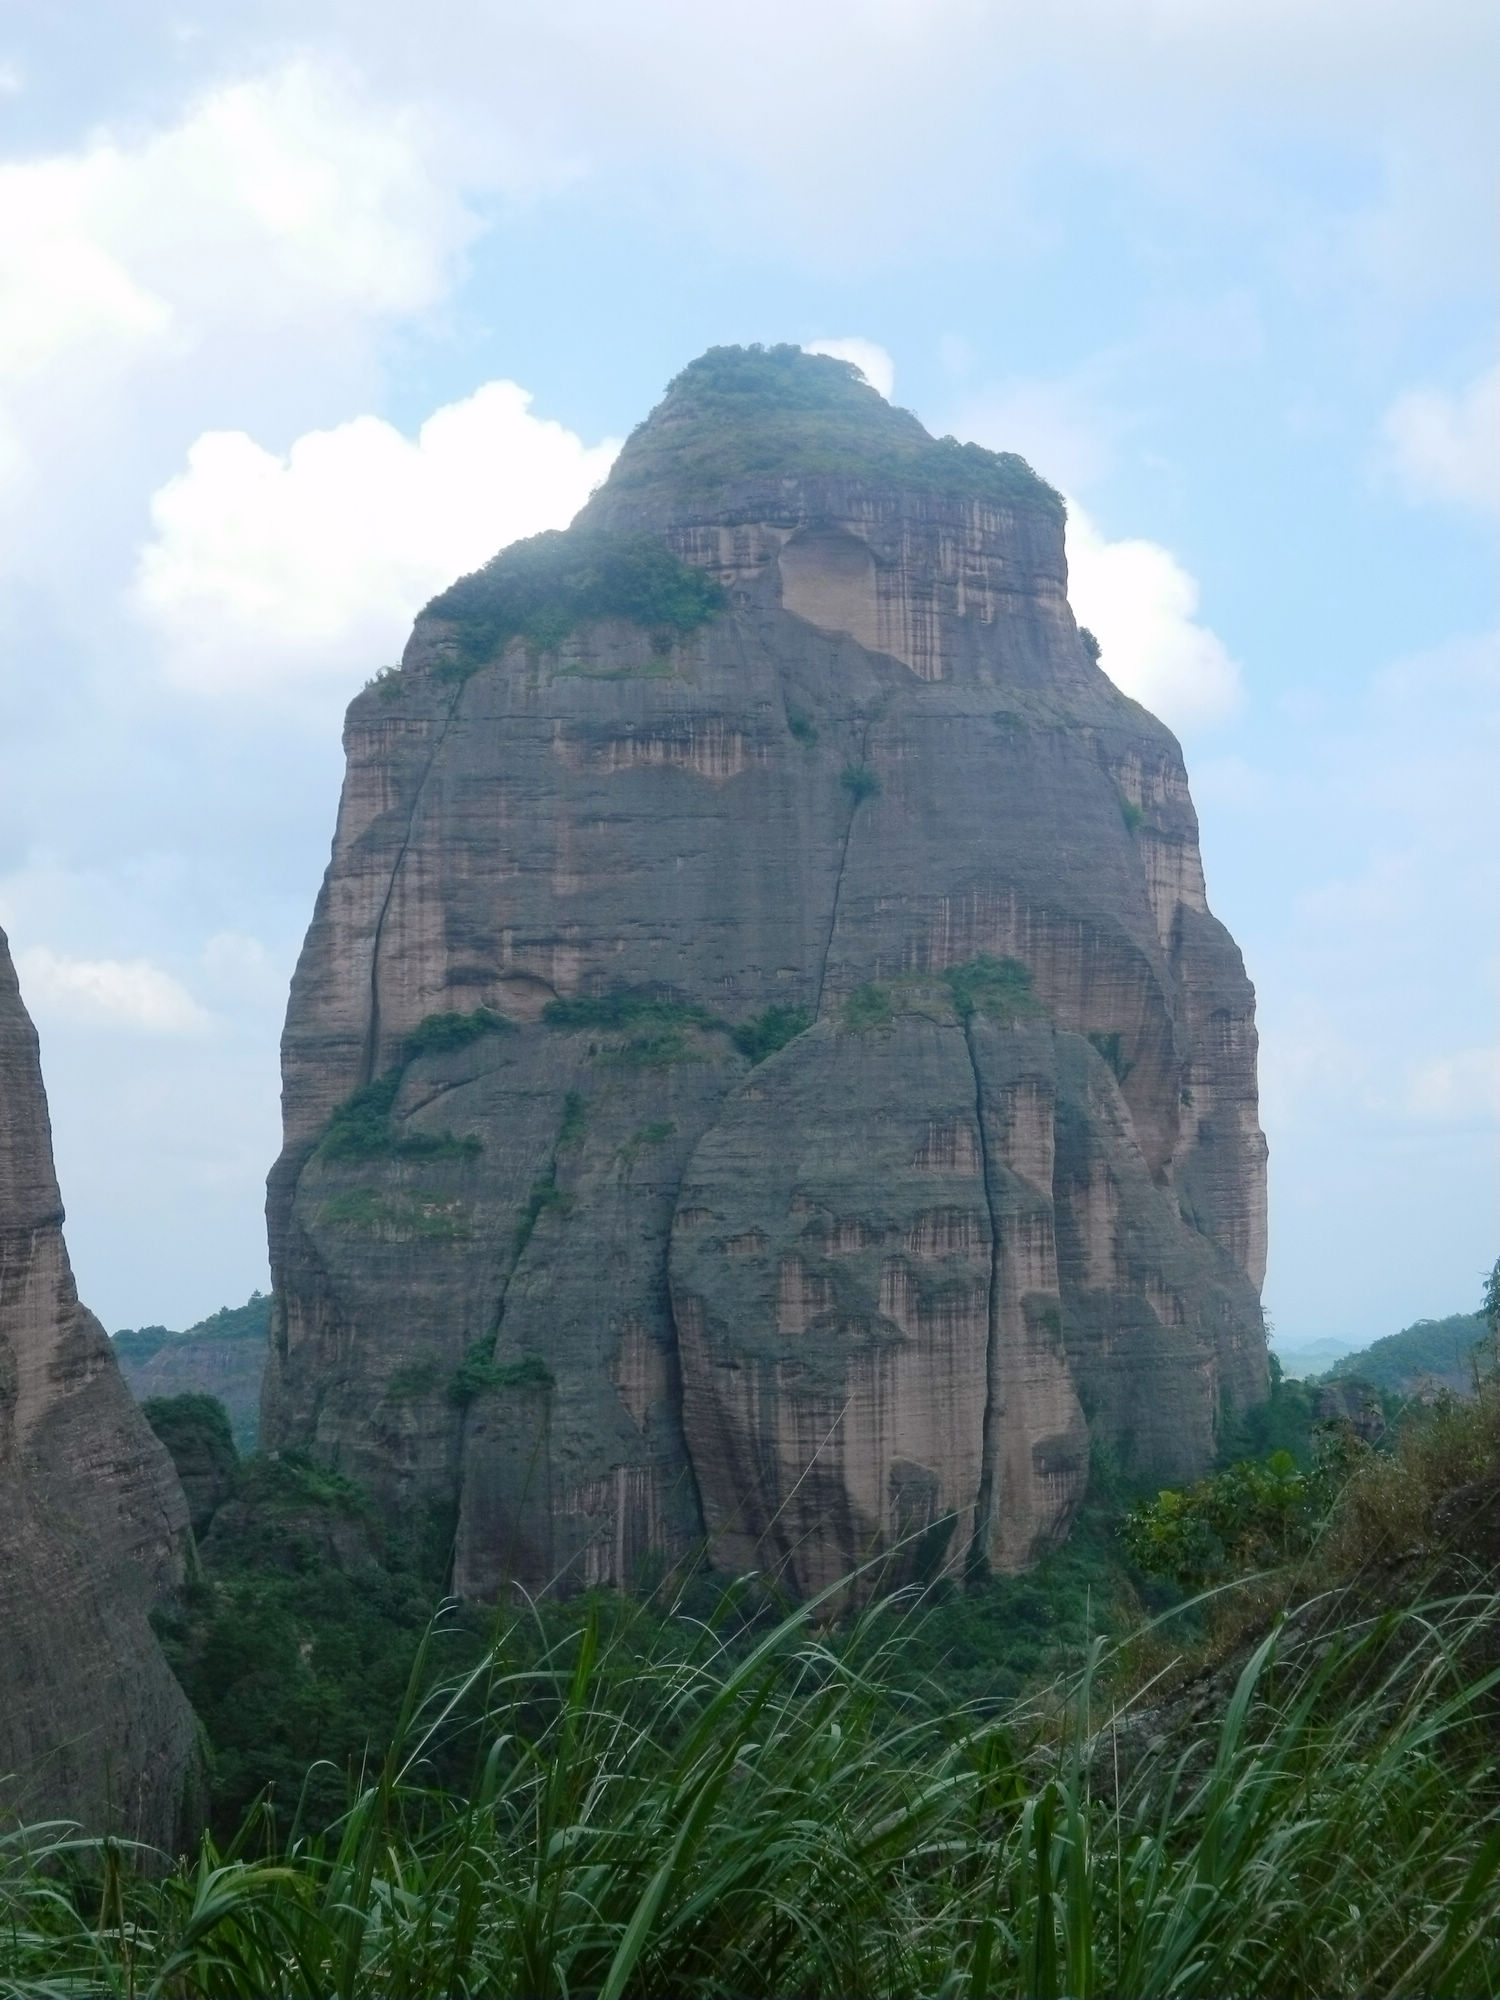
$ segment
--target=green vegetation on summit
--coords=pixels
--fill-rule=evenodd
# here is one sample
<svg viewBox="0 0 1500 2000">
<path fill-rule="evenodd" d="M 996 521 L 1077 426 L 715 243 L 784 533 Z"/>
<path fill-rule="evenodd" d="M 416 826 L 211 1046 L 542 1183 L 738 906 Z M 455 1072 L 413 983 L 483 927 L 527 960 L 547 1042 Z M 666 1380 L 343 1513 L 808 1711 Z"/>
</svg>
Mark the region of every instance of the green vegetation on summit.
<svg viewBox="0 0 1500 2000">
<path fill-rule="evenodd" d="M 1063 499 L 1015 453 L 997 453 L 947 437 L 934 440 L 912 413 L 887 404 L 850 363 L 786 345 L 711 348 L 674 378 L 659 409 L 627 441 L 606 488 L 611 498 L 656 487 L 684 497 L 720 491 L 738 482 L 820 478 L 869 483 L 975 501 L 1006 509 L 1035 509 L 1061 522 Z"/>
<path fill-rule="evenodd" d="M 654 536 L 576 527 L 566 531 L 549 531 L 508 546 L 480 570 L 460 579 L 428 604 L 423 615 L 444 620 L 456 629 L 462 671 L 472 671 L 497 655 L 512 639 L 521 638 L 537 652 L 554 651 L 578 627 L 597 620 L 614 619 L 638 625 L 667 646 L 708 622 L 724 607 L 724 591 L 711 576 L 685 563 Z"/>
<path fill-rule="evenodd" d="M 112 1337 L 116 1355 L 123 1366 L 142 1365 L 171 1344 L 200 1340 L 263 1343 L 267 1336 L 271 1300 L 257 1290 L 243 1306 L 225 1307 L 179 1333 L 159 1325 L 118 1330 Z"/>
</svg>

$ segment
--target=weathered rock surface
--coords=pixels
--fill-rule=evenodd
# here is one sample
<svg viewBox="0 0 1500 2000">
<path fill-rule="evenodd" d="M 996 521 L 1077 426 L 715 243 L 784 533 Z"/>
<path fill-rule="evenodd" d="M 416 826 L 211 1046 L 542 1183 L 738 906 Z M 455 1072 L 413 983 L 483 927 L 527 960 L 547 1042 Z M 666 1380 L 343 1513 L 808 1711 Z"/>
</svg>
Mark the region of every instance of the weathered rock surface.
<svg viewBox="0 0 1500 2000">
<path fill-rule="evenodd" d="M 176 1835 L 197 1741 L 193 1715 L 152 1634 L 147 1613 L 181 1583 L 190 1543 L 186 1502 L 167 1453 L 150 1431 L 119 1373 L 104 1331 L 77 1299 L 64 1241 L 36 1036 L 23 1005 L 4 936 L 0 932 L 0 1812 L 25 1818 L 59 1817 L 169 1845 Z"/>
<path fill-rule="evenodd" d="M 1257 1124 L 1253 995 L 1234 944 L 1208 910 L 1183 762 L 1174 737 L 1100 672 L 1067 607 L 1061 502 L 1019 461 L 932 439 L 835 361 L 727 350 L 686 370 L 549 560 L 586 571 L 591 551 L 653 538 L 724 592 L 715 615 L 686 619 L 563 578 L 559 615 L 492 616 L 510 556 L 428 608 L 402 662 L 352 704 L 335 850 L 293 986 L 283 1050 L 286 1140 L 268 1202 L 276 1295 L 262 1434 L 316 1452 L 396 1504 L 457 1510 L 457 1585 L 483 1595 L 506 1579 L 628 1582 L 708 1536 L 719 1562 L 771 1565 L 804 1591 L 899 1543 L 898 1568 L 1020 1568 L 1066 1529 L 1085 1482 L 1090 1429 L 1140 1470 L 1176 1479 L 1207 1465 L 1221 1408 L 1263 1396 L 1264 1143 Z"/>
</svg>

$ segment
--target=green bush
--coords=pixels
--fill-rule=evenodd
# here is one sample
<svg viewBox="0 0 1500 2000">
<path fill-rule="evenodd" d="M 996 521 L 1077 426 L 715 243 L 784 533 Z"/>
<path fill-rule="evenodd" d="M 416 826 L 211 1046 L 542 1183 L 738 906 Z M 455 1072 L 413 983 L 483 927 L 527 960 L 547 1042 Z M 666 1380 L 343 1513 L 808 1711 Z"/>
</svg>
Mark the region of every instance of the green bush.
<svg viewBox="0 0 1500 2000">
<path fill-rule="evenodd" d="M 441 1157 L 471 1158 L 483 1151 L 483 1142 L 475 1135 L 458 1136 L 450 1132 L 429 1133 L 420 1131 L 397 1133 L 393 1127 L 391 1113 L 405 1073 L 404 1067 L 397 1067 L 358 1089 L 334 1111 L 316 1154 L 324 1160 L 368 1159 L 382 1157 L 436 1158 Z"/>
<path fill-rule="evenodd" d="M 781 1049 L 812 1025 L 814 1017 L 810 1009 L 798 1006 L 773 1005 L 730 1030 L 734 1046 L 755 1066 Z"/>
<path fill-rule="evenodd" d="M 1019 960 L 981 954 L 968 962 L 948 968 L 943 975 L 960 1019 L 967 1022 L 977 1011 L 1000 1023 L 1044 1017 L 1046 1010 L 1035 994 L 1029 969 Z"/>
<path fill-rule="evenodd" d="M 617 534 L 579 527 L 564 531 L 548 531 L 506 547 L 481 570 L 461 579 L 429 603 L 422 615 L 445 620 L 456 629 L 462 670 L 472 671 L 494 657 L 513 639 L 522 638 L 538 652 L 554 651 L 577 627 L 601 619 L 619 619 L 647 629 L 664 645 L 695 630 L 716 616 L 727 602 L 722 587 L 704 571 L 684 563 L 660 539 L 644 534 Z"/>
<path fill-rule="evenodd" d="M 840 775 L 840 781 L 856 807 L 866 800 L 879 795 L 881 788 L 878 774 L 871 768 L 861 763 L 851 762 L 845 765 Z"/>
<path fill-rule="evenodd" d="M 141 1406 L 144 1417 L 180 1468 L 188 1460 L 205 1459 L 231 1467 L 238 1461 L 228 1413 L 221 1401 L 210 1394 L 188 1393 L 165 1398 L 150 1398 Z"/>
<path fill-rule="evenodd" d="M 452 1012 L 429 1015 L 404 1039 L 400 1061 L 378 1078 L 358 1088 L 334 1112 L 316 1153 L 323 1159 L 348 1159 L 380 1157 L 471 1158 L 482 1152 L 484 1143 L 476 1136 L 412 1131 L 397 1135 L 392 1126 L 392 1111 L 408 1066 L 423 1055 L 449 1053 L 489 1035 L 515 1033 L 514 1024 L 494 1010 L 482 1006 L 466 1014 Z"/>
<path fill-rule="evenodd" d="M 858 1032 L 889 1025 L 894 1017 L 888 989 L 877 983 L 866 983 L 853 991 L 845 1002 L 842 1011 L 843 1026 L 848 1030 Z"/>
<path fill-rule="evenodd" d="M 608 1032 L 623 1032 L 642 1028 L 681 1029 L 689 1026 L 713 1031 L 724 1026 L 718 1016 L 697 1002 L 686 1002 L 652 989 L 618 986 L 603 994 L 554 1000 L 545 1007 L 542 1018 L 547 1026 L 560 1031 L 592 1029 Z"/>
<path fill-rule="evenodd" d="M 405 1040 L 403 1046 L 404 1059 L 409 1062 L 424 1054 L 446 1052 L 466 1046 L 487 1035 L 514 1033 L 514 1024 L 496 1010 L 482 1006 L 468 1013 L 448 1012 L 432 1014 L 424 1018 Z"/>
<path fill-rule="evenodd" d="M 666 1026 L 631 1036 L 599 1053 L 598 1060 L 604 1067 L 625 1068 L 667 1068 L 680 1063 L 700 1060 L 689 1045 L 681 1026 Z"/>
<path fill-rule="evenodd" d="M 1079 636 L 1085 651 L 1091 661 L 1097 665 L 1101 659 L 1102 649 L 1100 642 L 1092 631 L 1085 627 L 1079 627 Z"/>
<path fill-rule="evenodd" d="M 1120 810 L 1125 827 L 1133 836 L 1143 824 L 1144 816 L 1142 806 L 1122 796 L 1120 800 Z"/>
<path fill-rule="evenodd" d="M 1311 1470 L 1302 1470 L 1290 1450 L 1275 1450 L 1263 1462 L 1241 1461 L 1183 1491 L 1165 1490 L 1128 1513 L 1121 1533 L 1133 1558 L 1146 1572 L 1168 1577 L 1186 1589 L 1198 1590 L 1246 1572 L 1280 1566 L 1309 1548 L 1358 1461 L 1368 1449 L 1346 1430 L 1329 1428 Z"/>
<path fill-rule="evenodd" d="M 380 1077 L 357 1088 L 333 1113 L 317 1151 L 320 1158 L 332 1160 L 374 1157 L 390 1153 L 393 1141 L 390 1126 L 391 1113 L 403 1074 L 401 1069 L 393 1068 Z"/>
<path fill-rule="evenodd" d="M 819 739 L 819 733 L 811 718 L 805 711 L 793 706 L 788 706 L 786 713 L 788 730 L 795 740 L 807 748 L 815 746 Z"/>
<path fill-rule="evenodd" d="M 512 1363 L 498 1364 L 493 1361 L 493 1339 L 482 1339 L 469 1347 L 448 1385 L 449 1400 L 464 1408 L 482 1393 L 509 1390 L 550 1390 L 554 1385 L 553 1375 L 539 1357 L 527 1355 Z"/>
</svg>

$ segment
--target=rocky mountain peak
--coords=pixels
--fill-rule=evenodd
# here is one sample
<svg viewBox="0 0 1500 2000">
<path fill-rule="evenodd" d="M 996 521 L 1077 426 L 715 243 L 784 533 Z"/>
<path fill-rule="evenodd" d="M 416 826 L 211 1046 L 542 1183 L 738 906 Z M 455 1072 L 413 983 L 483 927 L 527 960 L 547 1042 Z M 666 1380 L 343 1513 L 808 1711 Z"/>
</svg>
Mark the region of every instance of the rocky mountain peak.
<svg viewBox="0 0 1500 2000">
<path fill-rule="evenodd" d="M 720 1563 L 767 1565 L 809 1590 L 883 1549 L 908 1568 L 1022 1567 L 1068 1527 L 1096 1437 L 1144 1473 L 1181 1476 L 1208 1463 L 1221 1407 L 1263 1395 L 1264 1144 L 1256 1120 L 1253 996 L 1233 943 L 1208 911 L 1186 778 L 1175 739 L 1101 673 L 1067 606 L 1061 501 L 1020 459 L 934 439 L 839 362 L 780 348 L 713 350 L 680 374 L 571 529 L 513 546 L 431 603 L 403 663 L 353 704 L 336 848 L 293 987 L 284 1046 L 286 1141 L 269 1202 L 276 1295 L 264 1431 L 363 1478 L 394 1507 L 456 1508 L 459 1587 L 632 1580 L 704 1543 Z"/>
<path fill-rule="evenodd" d="M 1016 455 L 931 437 L 916 417 L 882 398 L 849 362 L 782 345 L 768 348 L 717 347 L 695 360 L 670 383 L 662 401 L 628 439 L 605 484 L 580 517 L 581 524 L 603 527 L 650 524 L 667 530 L 700 521 L 798 517 L 828 509 L 855 490 L 897 506 L 914 502 L 1037 514 L 1062 528 L 1062 499 Z"/>
</svg>

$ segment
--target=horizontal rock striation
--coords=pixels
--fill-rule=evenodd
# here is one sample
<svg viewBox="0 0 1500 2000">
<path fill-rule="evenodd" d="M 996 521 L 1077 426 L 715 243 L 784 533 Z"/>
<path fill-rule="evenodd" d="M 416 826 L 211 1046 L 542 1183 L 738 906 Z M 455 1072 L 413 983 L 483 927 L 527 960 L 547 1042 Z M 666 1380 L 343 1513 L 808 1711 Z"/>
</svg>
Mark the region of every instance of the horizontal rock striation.
<svg viewBox="0 0 1500 2000">
<path fill-rule="evenodd" d="M 1020 1568 L 1065 1532 L 1085 1484 L 1090 1432 L 1140 1472 L 1178 1478 L 1207 1465 L 1221 1409 L 1263 1396 L 1264 1143 L 1256 1119 L 1254 996 L 1233 943 L 1208 910 L 1182 756 L 1172 735 L 1100 672 L 1067 607 L 1062 503 L 1020 460 L 932 439 L 840 363 L 785 350 L 716 350 L 680 375 L 569 533 L 519 545 L 427 608 L 402 661 L 350 706 L 345 784 L 331 862 L 293 986 L 284 1043 L 286 1141 L 268 1201 L 276 1295 L 263 1431 L 364 1479 L 391 1506 L 453 1516 L 458 1588 L 640 1580 L 707 1537 L 720 1563 L 769 1566 L 807 1592 L 878 1556 L 897 1574 Z"/>
<path fill-rule="evenodd" d="M 34 1030 L 24 1008 L 4 936 L 0 932 L 0 1816 L 73 1819 L 92 1832 L 115 1832 L 167 1846 L 175 1840 L 196 1758 L 196 1724 L 149 1626 L 148 1614 L 180 1585 L 191 1543 L 186 1502 L 167 1453 L 151 1432 L 120 1375 L 104 1330 L 78 1301 L 62 1235 L 63 1212 L 52 1162 L 50 1128 Z"/>
</svg>

